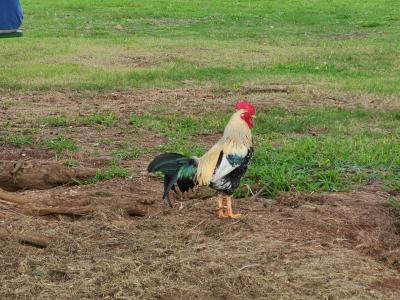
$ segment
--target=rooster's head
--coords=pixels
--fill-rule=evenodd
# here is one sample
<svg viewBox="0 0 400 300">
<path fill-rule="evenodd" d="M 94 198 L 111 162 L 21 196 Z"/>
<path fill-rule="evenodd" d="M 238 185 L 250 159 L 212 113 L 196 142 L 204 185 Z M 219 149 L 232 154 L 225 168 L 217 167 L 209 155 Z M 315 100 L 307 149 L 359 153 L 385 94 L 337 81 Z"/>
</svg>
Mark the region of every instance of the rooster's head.
<svg viewBox="0 0 400 300">
<path fill-rule="evenodd" d="M 256 110 L 254 106 L 250 103 L 245 101 L 241 101 L 237 103 L 235 107 L 238 110 L 243 110 L 243 112 L 240 116 L 242 120 L 246 122 L 250 129 L 254 127 L 254 124 L 253 119 L 255 116 Z"/>
</svg>

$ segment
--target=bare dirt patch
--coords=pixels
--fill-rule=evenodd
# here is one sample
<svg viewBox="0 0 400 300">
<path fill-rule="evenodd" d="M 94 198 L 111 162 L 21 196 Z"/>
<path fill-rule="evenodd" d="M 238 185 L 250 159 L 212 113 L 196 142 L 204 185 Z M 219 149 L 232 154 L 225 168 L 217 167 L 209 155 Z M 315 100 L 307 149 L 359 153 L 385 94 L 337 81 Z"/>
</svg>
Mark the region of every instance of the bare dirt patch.
<svg viewBox="0 0 400 300">
<path fill-rule="evenodd" d="M 49 151 L 41 149 L 41 150 L 33 148 L 27 148 L 27 147 L 23 149 L 12 147 L 14 146 L 6 145 L 1 145 L 2 150 L 0 154 L 0 160 L 9 161 L 15 161 L 23 159 L 28 160 L 42 159 L 45 160 L 51 159 L 55 156 L 53 151 Z"/>
<path fill-rule="evenodd" d="M 261 112 L 278 106 L 293 111 L 306 107 L 318 107 L 327 106 L 348 108 L 359 107 L 364 107 L 382 110 L 391 110 L 400 108 L 400 103 L 397 98 L 345 93 L 333 93 L 324 92 L 301 83 L 288 85 L 275 83 L 267 84 L 248 86 L 239 91 L 210 88 L 162 89 L 142 89 L 120 92 L 106 92 L 102 93 L 92 92 L 36 92 L 4 94 L 0 96 L 0 103 L 5 109 L 0 110 L 0 119 L 4 121 L 8 120 L 12 121 L 21 116 L 40 118 L 44 116 L 65 114 L 70 115 L 75 115 L 95 113 L 107 111 L 115 112 L 118 116 L 128 117 L 133 114 L 140 114 L 152 112 L 160 112 L 172 114 L 203 115 L 212 112 L 230 110 L 232 106 L 237 100 L 246 99 L 253 102 Z"/>
<path fill-rule="evenodd" d="M 60 187 L 45 191 L 27 191 L 22 194 L 35 200 L 36 205 L 69 206 L 91 206 L 92 212 L 87 216 L 80 217 L 58 216 L 31 217 L 19 214 L 19 207 L 1 202 L 2 226 L 14 232 L 25 233 L 37 232 L 50 238 L 49 247 L 42 249 L 20 244 L 12 240 L 2 242 L 0 261 L 9 268 L 0 273 L 2 288 L 0 294 L 4 297 L 19 296 L 40 297 L 108 297 L 168 298 L 222 299 L 275 297 L 318 298 L 338 298 L 395 299 L 400 296 L 400 290 L 394 285 L 399 279 L 399 256 L 389 259 L 399 247 L 400 237 L 394 233 L 392 224 L 395 220 L 387 207 L 387 195 L 377 192 L 330 193 L 317 195 L 299 194 L 283 194 L 275 202 L 261 199 L 256 202 L 242 199 L 237 201 L 237 208 L 243 215 L 242 221 L 218 220 L 216 216 L 214 199 L 183 199 L 176 202 L 176 208 L 171 210 L 160 200 L 162 183 L 157 180 L 142 176 L 127 180 L 115 180 L 88 186 Z M 142 216 L 130 215 L 120 207 L 134 204 L 146 213 Z"/>
<path fill-rule="evenodd" d="M 57 136 L 68 130 L 68 136 L 83 148 L 79 152 L 69 153 L 67 158 L 75 160 L 81 168 L 106 168 L 114 157 L 104 156 L 102 151 L 109 153 L 126 143 L 143 147 L 146 152 L 137 159 L 121 161 L 121 165 L 134 171 L 131 178 L 106 181 L 88 185 L 63 185 L 43 190 L 24 190 L 17 194 L 31 200 L 36 208 L 80 210 L 81 214 L 40 213 L 28 215 L 24 206 L 0 200 L 0 228 L 19 236 L 37 235 L 46 237 L 48 247 L 34 247 L 14 238 L 0 238 L 0 298 L 68 299 L 72 298 L 203 299 L 344 299 L 399 299 L 400 240 L 398 219 L 391 212 L 388 202 L 389 197 L 398 196 L 395 191 L 390 194 L 381 192 L 379 187 L 371 186 L 349 193 L 301 194 L 286 193 L 276 199 L 236 200 L 236 209 L 243 214 L 242 220 L 220 220 L 216 218 L 215 204 L 207 189 L 182 197 L 175 195 L 175 209 L 169 209 L 161 199 L 162 180 L 146 175 L 146 166 L 153 153 L 145 149 L 168 142 L 164 137 L 131 131 L 120 125 L 113 127 L 95 125 L 60 128 L 42 128 L 40 139 Z M 244 97 L 256 103 L 260 110 L 267 110 L 277 106 L 294 110 L 306 106 L 331 106 L 352 107 L 358 105 L 371 105 L 365 96 L 326 95 L 310 90 L 289 86 L 284 92 L 263 88 L 248 88 L 244 92 L 207 89 L 160 89 L 110 93 L 38 92 L 0 96 L 0 117 L 3 122 L 19 120 L 20 124 L 29 125 L 29 119 L 61 114 L 76 116 L 106 111 L 115 112 L 119 118 L 128 118 L 133 114 L 155 113 L 197 115 L 231 108 L 232 103 Z M 12 164 L 21 160 L 27 163 L 53 163 L 59 158 L 54 151 L 29 146 L 19 149 L 1 144 L 0 159 Z M 207 148 L 219 139 L 219 135 L 196 136 L 199 145 Z M 383 101 L 377 101 L 378 109 L 394 109 Z"/>
</svg>

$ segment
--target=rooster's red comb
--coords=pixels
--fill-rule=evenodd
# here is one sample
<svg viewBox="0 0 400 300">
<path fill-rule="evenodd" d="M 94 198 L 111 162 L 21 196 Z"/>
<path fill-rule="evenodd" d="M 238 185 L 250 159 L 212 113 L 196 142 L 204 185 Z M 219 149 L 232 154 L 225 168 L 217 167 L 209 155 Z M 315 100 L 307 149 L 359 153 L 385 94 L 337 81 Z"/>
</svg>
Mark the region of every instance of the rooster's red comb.
<svg viewBox="0 0 400 300">
<path fill-rule="evenodd" d="M 256 111 L 255 107 L 250 103 L 245 101 L 241 101 L 237 103 L 235 107 L 237 110 L 244 109 L 248 111 L 251 115 L 255 115 Z"/>
</svg>

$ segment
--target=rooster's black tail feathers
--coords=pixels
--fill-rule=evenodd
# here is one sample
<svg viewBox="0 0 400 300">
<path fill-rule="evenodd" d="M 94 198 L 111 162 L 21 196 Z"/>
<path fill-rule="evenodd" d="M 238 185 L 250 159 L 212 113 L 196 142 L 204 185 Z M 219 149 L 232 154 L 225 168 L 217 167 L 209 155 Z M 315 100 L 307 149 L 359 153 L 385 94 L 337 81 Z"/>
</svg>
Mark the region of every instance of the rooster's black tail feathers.
<svg viewBox="0 0 400 300">
<path fill-rule="evenodd" d="M 175 191 L 175 185 L 177 185 L 182 192 L 186 191 L 195 186 L 195 177 L 197 169 L 197 163 L 195 159 L 182 155 L 178 153 L 165 153 L 158 156 L 149 164 L 148 168 L 148 172 L 152 173 L 155 172 L 160 172 L 164 174 L 164 188 L 163 199 L 167 199 L 169 205 L 172 209 L 172 204 L 169 197 L 169 192 L 171 189 Z"/>
</svg>

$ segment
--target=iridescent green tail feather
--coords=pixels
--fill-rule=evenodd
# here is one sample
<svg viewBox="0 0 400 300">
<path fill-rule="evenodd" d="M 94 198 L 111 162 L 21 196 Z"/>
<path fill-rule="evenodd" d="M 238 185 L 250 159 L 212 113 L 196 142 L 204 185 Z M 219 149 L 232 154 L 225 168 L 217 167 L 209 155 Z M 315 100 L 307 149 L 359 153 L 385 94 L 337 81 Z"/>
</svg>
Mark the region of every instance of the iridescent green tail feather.
<svg viewBox="0 0 400 300">
<path fill-rule="evenodd" d="M 197 162 L 195 159 L 176 153 L 165 153 L 158 156 L 149 164 L 148 168 L 148 172 L 160 172 L 164 174 L 164 190 L 163 199 L 167 199 L 169 206 L 172 207 L 172 204 L 169 198 L 169 192 L 171 189 L 175 191 L 175 185 L 177 185 L 181 192 L 185 192 L 192 188 L 196 185 Z"/>
</svg>

